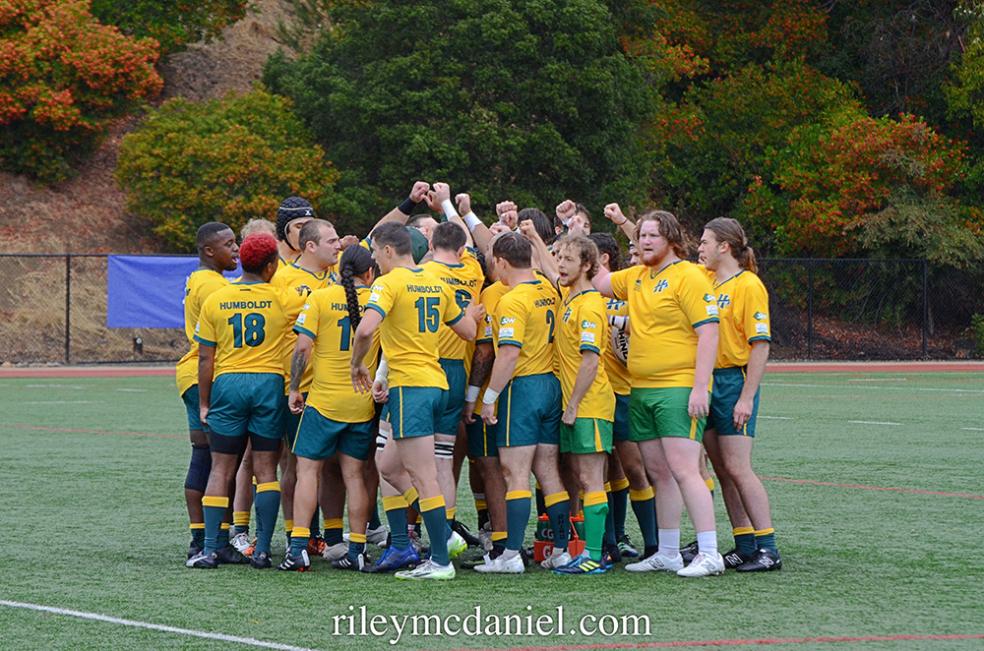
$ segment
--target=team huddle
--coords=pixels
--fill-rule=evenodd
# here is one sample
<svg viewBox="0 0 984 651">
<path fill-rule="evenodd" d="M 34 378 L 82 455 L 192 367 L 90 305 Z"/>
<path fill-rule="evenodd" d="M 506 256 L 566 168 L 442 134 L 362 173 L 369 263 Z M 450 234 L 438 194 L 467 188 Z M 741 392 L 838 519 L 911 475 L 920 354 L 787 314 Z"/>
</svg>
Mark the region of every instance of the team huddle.
<svg viewBox="0 0 984 651">
<path fill-rule="evenodd" d="M 448 184 L 418 181 L 406 200 L 383 217 L 365 238 L 340 237 L 331 223 L 317 218 L 309 201 L 291 196 L 278 209 L 276 223 L 257 219 L 244 226 L 241 243 L 226 224 L 208 222 L 197 231 L 201 267 L 188 277 L 185 295 L 185 326 L 191 349 L 177 364 L 177 386 L 186 407 L 193 453 L 184 487 L 192 537 L 186 566 L 200 569 L 242 563 L 269 569 L 278 517 L 282 511 L 287 542 L 280 571 L 307 571 L 317 555 L 339 569 L 389 574 L 406 579 L 454 579 L 453 561 L 473 546 L 478 553 L 458 565 L 483 573 L 523 574 L 533 560 L 557 574 L 604 574 L 623 561 L 628 572 L 666 571 L 689 577 L 781 569 L 767 493 L 750 465 L 760 388 L 771 341 L 768 298 L 743 230 L 735 219 L 717 218 L 706 225 L 697 248 L 700 264 L 689 262 L 689 239 L 672 213 L 656 210 L 630 221 L 615 203 L 605 207 L 604 216 L 630 238 L 630 261 L 624 266 L 618 241 L 609 233 L 591 233 L 589 211 L 568 199 L 557 206 L 555 219 L 508 201 L 496 205 L 498 221 L 489 227 L 476 216 L 467 193 L 452 197 Z M 733 529 L 734 549 L 719 554 L 708 460 L 715 471 Z M 458 484 L 464 460 L 478 517 L 476 536 L 457 517 Z M 624 532 L 630 503 L 644 540 L 639 550 Z M 681 548 L 680 523 L 684 505 L 696 531 L 696 541 Z M 524 545 L 534 507 L 538 524 L 532 554 Z M 238 267 L 243 274 L 232 282 L 222 274 Z"/>
</svg>

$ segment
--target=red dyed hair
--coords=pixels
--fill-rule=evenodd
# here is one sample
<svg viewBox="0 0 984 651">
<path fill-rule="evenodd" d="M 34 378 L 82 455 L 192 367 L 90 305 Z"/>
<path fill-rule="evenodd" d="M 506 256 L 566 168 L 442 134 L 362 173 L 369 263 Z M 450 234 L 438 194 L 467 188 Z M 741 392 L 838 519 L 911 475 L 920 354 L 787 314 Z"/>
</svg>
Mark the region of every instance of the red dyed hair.
<svg viewBox="0 0 984 651">
<path fill-rule="evenodd" d="M 257 274 L 270 262 L 276 260 L 279 252 L 276 239 L 272 235 L 265 233 L 253 233 L 244 238 L 239 250 L 239 259 L 245 272 Z"/>
</svg>

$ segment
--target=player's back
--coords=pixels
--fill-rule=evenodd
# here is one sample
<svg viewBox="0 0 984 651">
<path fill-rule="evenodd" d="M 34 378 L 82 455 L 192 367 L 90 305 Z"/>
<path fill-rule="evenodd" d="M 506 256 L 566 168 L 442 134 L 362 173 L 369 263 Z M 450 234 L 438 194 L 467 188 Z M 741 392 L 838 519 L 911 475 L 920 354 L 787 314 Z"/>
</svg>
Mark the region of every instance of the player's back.
<svg viewBox="0 0 984 651">
<path fill-rule="evenodd" d="M 558 294 L 547 282 L 537 279 L 520 283 L 513 287 L 500 299 L 496 308 L 496 322 L 495 327 L 497 348 L 506 345 L 515 345 L 521 348 L 514 373 L 514 377 L 554 372 L 554 359 L 553 342 L 557 322 Z"/>
<path fill-rule="evenodd" d="M 466 252 L 459 263 L 449 264 L 433 260 L 423 264 L 422 268 L 439 278 L 447 286 L 454 296 L 457 303 L 461 308 L 465 308 L 471 303 L 479 299 L 485 274 L 476 258 L 471 253 Z M 439 327 L 439 354 L 441 359 L 464 359 L 469 344 L 455 334 L 450 328 L 443 324 Z"/>
<path fill-rule="evenodd" d="M 186 280 L 185 293 L 183 301 L 185 334 L 189 342 L 189 350 L 179 361 L 176 367 L 176 378 L 179 394 L 183 394 L 186 390 L 197 383 L 198 353 L 198 344 L 195 340 L 195 330 L 202 306 L 209 295 L 230 283 L 220 272 L 203 268 L 192 272 Z"/>
</svg>

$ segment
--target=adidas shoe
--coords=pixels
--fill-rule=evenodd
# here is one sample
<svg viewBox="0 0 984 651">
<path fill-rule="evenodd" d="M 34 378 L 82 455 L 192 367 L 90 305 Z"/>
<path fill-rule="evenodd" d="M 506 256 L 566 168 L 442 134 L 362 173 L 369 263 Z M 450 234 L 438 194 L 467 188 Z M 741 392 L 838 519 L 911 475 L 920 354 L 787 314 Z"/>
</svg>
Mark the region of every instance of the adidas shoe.
<svg viewBox="0 0 984 651">
<path fill-rule="evenodd" d="M 686 567 L 677 571 L 677 576 L 692 578 L 696 577 L 713 576 L 724 574 L 725 568 L 724 561 L 720 554 L 709 555 L 702 553 L 698 553 L 690 564 Z"/>
<path fill-rule="evenodd" d="M 566 549 L 559 552 L 554 548 L 551 553 L 551 555 L 544 559 L 540 564 L 541 567 L 548 570 L 560 568 L 571 563 L 573 559 L 567 551 Z"/>
<path fill-rule="evenodd" d="M 400 579 L 407 579 L 422 580 L 426 579 L 435 580 L 450 580 L 455 578 L 456 573 L 453 564 L 441 565 L 437 564 L 430 560 L 428 560 L 414 568 L 397 572 L 395 576 Z"/>
<path fill-rule="evenodd" d="M 251 544 L 247 533 L 238 533 L 230 539 L 230 544 L 238 553 L 244 554 L 249 546 Z"/>
<path fill-rule="evenodd" d="M 778 551 L 761 548 L 756 553 L 754 557 L 737 567 L 736 570 L 740 572 L 759 572 L 781 570 L 782 566 L 782 561 Z"/>
<path fill-rule="evenodd" d="M 294 555 L 288 553 L 277 569 L 283 571 L 289 571 L 304 572 L 309 570 L 311 566 L 310 559 L 307 550 L 301 550 L 300 554 Z"/>
<path fill-rule="evenodd" d="M 735 569 L 755 557 L 753 555 L 746 555 L 740 552 L 736 549 L 732 549 L 732 550 L 723 555 L 723 557 L 726 569 Z"/>
<path fill-rule="evenodd" d="M 272 567 L 272 563 L 269 552 L 254 552 L 248 561 L 252 567 L 256 569 L 268 569 Z"/>
<path fill-rule="evenodd" d="M 420 563 L 420 557 L 412 546 L 400 550 L 390 545 L 376 563 L 369 567 L 366 571 L 373 573 L 384 573 L 391 572 L 405 568 L 414 566 Z"/>
<path fill-rule="evenodd" d="M 473 535 L 467 525 L 457 520 L 453 520 L 451 525 L 452 531 L 460 536 L 465 542 L 468 547 L 483 547 L 483 544 L 480 538 Z"/>
<path fill-rule="evenodd" d="M 344 542 L 340 542 L 332 545 L 325 545 L 324 549 L 322 550 L 321 555 L 326 561 L 337 561 L 348 553 L 348 544 Z"/>
<path fill-rule="evenodd" d="M 198 569 L 216 569 L 219 564 L 215 552 L 206 555 L 203 551 L 197 554 L 186 561 L 186 567 Z"/>
<path fill-rule="evenodd" d="M 625 558 L 639 558 L 639 551 L 632 545 L 628 535 L 623 535 L 618 541 L 617 546 L 621 556 Z"/>
<path fill-rule="evenodd" d="M 680 553 L 685 564 L 691 563 L 698 553 L 698 544 L 696 540 L 680 549 Z"/>
<path fill-rule="evenodd" d="M 633 572 L 666 571 L 675 572 L 684 568 L 684 561 L 679 553 L 675 555 L 661 554 L 657 553 L 634 563 L 627 564 L 624 568 L 626 571 Z"/>
<path fill-rule="evenodd" d="M 468 545 L 464 538 L 458 533 L 453 530 L 447 541 L 447 546 L 449 557 L 450 559 L 454 559 L 461 555 L 468 547 Z"/>
<path fill-rule="evenodd" d="M 350 570 L 365 572 L 369 562 L 368 558 L 363 551 L 354 556 L 347 554 L 340 559 L 330 562 L 335 569 Z"/>
<path fill-rule="evenodd" d="M 602 562 L 594 561 L 587 554 L 582 554 L 575 558 L 569 563 L 561 567 L 554 568 L 553 572 L 557 574 L 581 575 L 592 574 L 602 574 L 607 572 L 611 566 L 606 565 Z"/>
<path fill-rule="evenodd" d="M 250 560 L 231 546 L 228 545 L 215 552 L 216 558 L 220 564 L 246 564 Z"/>
<path fill-rule="evenodd" d="M 515 555 L 507 559 L 503 554 L 486 563 L 475 567 L 475 571 L 482 573 L 521 574 L 525 572 L 525 566 L 523 560 L 520 555 Z"/>
</svg>

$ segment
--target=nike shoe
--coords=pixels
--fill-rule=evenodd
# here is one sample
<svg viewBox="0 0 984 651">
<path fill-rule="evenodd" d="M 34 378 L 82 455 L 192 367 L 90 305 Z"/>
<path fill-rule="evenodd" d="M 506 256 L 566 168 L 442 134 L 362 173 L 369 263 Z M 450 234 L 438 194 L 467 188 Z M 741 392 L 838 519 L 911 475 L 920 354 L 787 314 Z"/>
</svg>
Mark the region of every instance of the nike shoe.
<svg viewBox="0 0 984 651">
<path fill-rule="evenodd" d="M 740 572 L 757 572 L 781 570 L 782 566 L 782 561 L 779 552 L 762 548 L 757 551 L 754 557 L 737 567 L 736 570 Z"/>
<path fill-rule="evenodd" d="M 454 559 L 461 555 L 468 547 L 468 545 L 464 538 L 458 533 L 452 530 L 451 534 L 447 541 L 447 546 L 449 557 L 450 559 Z"/>
<path fill-rule="evenodd" d="M 618 540 L 617 547 L 622 557 L 627 558 L 638 558 L 640 554 L 638 550 L 633 546 L 628 536 L 624 535 Z"/>
<path fill-rule="evenodd" d="M 216 558 L 220 564 L 246 564 L 250 560 L 231 546 L 225 546 L 215 552 Z"/>
<path fill-rule="evenodd" d="M 688 564 L 691 563 L 696 556 L 699 550 L 697 541 L 695 540 L 681 549 L 680 553 L 683 559 L 684 563 Z"/>
<path fill-rule="evenodd" d="M 245 555 L 246 550 L 250 547 L 251 544 L 247 533 L 238 533 L 230 539 L 230 545 L 238 552 Z"/>
<path fill-rule="evenodd" d="M 192 542 L 189 546 L 187 554 L 187 559 L 190 559 L 202 553 L 204 548 L 199 546 L 196 543 Z"/>
<path fill-rule="evenodd" d="M 389 532 L 388 528 L 384 525 L 381 525 L 374 529 L 371 528 L 367 529 L 366 535 L 367 543 L 378 545 L 383 545 L 387 540 Z"/>
<path fill-rule="evenodd" d="M 308 540 L 308 542 L 306 550 L 308 555 L 312 557 L 315 556 L 323 556 L 328 547 L 327 543 L 320 537 L 313 537 Z"/>
<path fill-rule="evenodd" d="M 214 552 L 207 555 L 202 551 L 197 554 L 186 561 L 186 567 L 198 569 L 214 569 L 218 567 L 219 563 Z"/>
<path fill-rule="evenodd" d="M 337 560 L 331 562 L 331 564 L 335 569 L 350 570 L 365 572 L 369 564 L 369 560 L 364 552 L 360 552 L 354 557 L 348 554 Z"/>
<path fill-rule="evenodd" d="M 263 552 L 254 552 L 249 561 L 251 566 L 256 569 L 268 569 L 272 567 L 272 562 L 269 553 Z"/>
<path fill-rule="evenodd" d="M 483 544 L 479 537 L 477 537 L 471 533 L 470 529 L 463 523 L 454 519 L 451 525 L 452 531 L 458 535 L 464 540 L 468 547 L 483 547 Z"/>
<path fill-rule="evenodd" d="M 702 553 L 698 553 L 690 564 L 686 567 L 677 571 L 677 576 L 692 578 L 697 577 L 714 576 L 723 574 L 725 570 L 724 561 L 720 554 L 709 555 Z"/>
<path fill-rule="evenodd" d="M 412 546 L 399 550 L 392 546 L 387 548 L 383 555 L 379 558 L 377 562 L 366 570 L 371 573 L 384 573 L 391 572 L 408 567 L 412 567 L 420 563 L 420 557 L 413 548 Z"/>
<path fill-rule="evenodd" d="M 544 559 L 540 564 L 541 567 L 548 570 L 560 568 L 572 562 L 572 558 L 566 549 L 560 552 L 555 549 L 553 549 L 550 556 Z"/>
<path fill-rule="evenodd" d="M 283 571 L 289 571 L 304 572 L 309 570 L 311 566 L 310 559 L 307 550 L 301 550 L 300 554 L 296 555 L 287 554 L 282 562 L 277 569 Z"/>
<path fill-rule="evenodd" d="M 407 579 L 422 580 L 426 579 L 435 580 L 450 580 L 455 578 L 456 573 L 453 564 L 441 565 L 437 564 L 430 560 L 428 560 L 414 568 L 397 572 L 395 575 L 397 579 Z"/>
<path fill-rule="evenodd" d="M 322 550 L 321 555 L 326 561 L 337 561 L 348 553 L 348 544 L 344 542 L 340 542 L 333 545 L 325 545 L 324 549 Z"/>
<path fill-rule="evenodd" d="M 525 572 L 525 566 L 523 560 L 519 554 L 506 559 L 504 555 L 500 555 L 486 563 L 475 567 L 475 571 L 482 573 L 521 574 Z"/>
<path fill-rule="evenodd" d="M 679 553 L 675 555 L 661 554 L 657 553 L 634 563 L 627 564 L 624 568 L 626 571 L 633 572 L 665 571 L 676 572 L 684 568 L 684 561 Z"/>
<path fill-rule="evenodd" d="M 575 558 L 565 566 L 552 569 L 555 574 L 583 575 L 590 574 L 602 574 L 607 572 L 611 567 L 600 562 L 592 560 L 589 555 L 583 554 Z"/>
<path fill-rule="evenodd" d="M 747 555 L 743 554 L 736 549 L 732 549 L 732 550 L 723 555 L 725 565 L 726 569 L 735 569 L 755 557 L 753 555 Z"/>
</svg>

